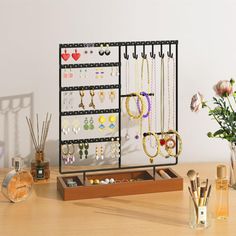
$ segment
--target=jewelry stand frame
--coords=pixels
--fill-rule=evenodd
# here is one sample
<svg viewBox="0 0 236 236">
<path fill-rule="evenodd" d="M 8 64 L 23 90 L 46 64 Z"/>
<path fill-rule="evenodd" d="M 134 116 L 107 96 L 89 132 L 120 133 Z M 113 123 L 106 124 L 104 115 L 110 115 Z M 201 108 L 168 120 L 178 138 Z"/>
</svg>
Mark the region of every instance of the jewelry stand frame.
<svg viewBox="0 0 236 236">
<path fill-rule="evenodd" d="M 171 56 L 171 45 L 175 45 L 175 73 L 176 77 L 175 90 L 175 108 L 176 112 L 175 121 L 175 130 L 178 130 L 178 40 L 168 40 L 166 41 L 147 41 L 125 42 L 108 42 L 92 43 L 93 47 L 99 47 L 102 45 L 109 45 L 109 47 L 118 47 L 118 62 L 104 63 L 62 64 L 61 55 L 63 49 L 83 48 L 87 48 L 88 43 L 72 44 L 60 44 L 59 47 L 59 170 L 61 174 L 81 174 L 83 175 L 61 176 L 57 177 L 57 188 L 62 196 L 63 200 L 72 200 L 125 195 L 170 191 L 183 190 L 183 179 L 170 168 L 165 167 L 178 164 L 178 157 L 175 157 L 175 161 L 172 163 L 152 164 L 148 165 L 122 166 L 121 161 L 121 97 L 134 96 L 131 94 L 121 95 L 121 68 L 122 48 L 125 47 L 125 51 L 124 58 L 128 59 L 127 54 L 127 47 L 134 47 L 135 53 L 134 51 L 133 57 L 135 57 L 136 51 L 136 46 L 143 46 L 142 58 L 146 56 L 145 51 L 145 46 L 151 45 L 152 47 L 151 57 L 155 56 L 153 51 L 154 45 L 160 45 L 160 51 L 159 56 L 163 56 L 163 46 L 169 46 L 169 51 L 166 55 Z M 117 141 L 119 141 L 120 149 L 118 167 L 114 168 L 91 169 L 75 171 L 62 171 L 62 164 L 61 145 L 66 144 L 78 144 L 84 142 L 92 143 L 99 142 L 110 142 L 113 138 Z M 67 140 L 62 140 L 61 131 L 61 122 L 63 116 L 98 114 L 104 114 L 107 113 L 117 113 L 119 117 L 118 130 L 118 136 L 116 137 L 93 138 L 89 139 Z M 69 111 L 63 112 L 61 104 L 62 96 L 62 92 L 66 91 L 70 91 L 106 89 L 114 89 L 112 88 L 118 89 L 119 98 L 118 103 L 118 109 L 84 110 L 86 111 Z M 62 69 L 79 68 L 104 67 L 112 67 L 117 65 L 119 74 L 118 79 L 118 84 L 114 85 L 77 86 L 62 87 Z M 124 177 L 130 179 L 137 177 L 143 181 L 127 182 L 121 182 L 112 184 L 104 185 L 99 184 L 95 185 L 90 184 L 90 179 L 97 179 L 102 180 L 108 176 L 115 179 L 121 179 Z M 162 170 L 166 171 L 172 179 L 161 179 L 158 173 L 160 169 L 155 167 L 163 167 Z M 67 186 L 66 181 L 67 178 L 73 179 L 78 185 L 74 187 Z M 176 138 L 176 153 L 178 153 L 178 141 Z M 91 174 L 92 173 L 101 171 L 105 173 L 99 174 Z M 144 137 L 149 133 L 143 133 Z M 152 96 L 156 94 L 148 94 Z M 143 169 L 141 170 L 133 170 L 135 169 Z M 85 174 L 91 172 L 90 175 Z"/>
</svg>

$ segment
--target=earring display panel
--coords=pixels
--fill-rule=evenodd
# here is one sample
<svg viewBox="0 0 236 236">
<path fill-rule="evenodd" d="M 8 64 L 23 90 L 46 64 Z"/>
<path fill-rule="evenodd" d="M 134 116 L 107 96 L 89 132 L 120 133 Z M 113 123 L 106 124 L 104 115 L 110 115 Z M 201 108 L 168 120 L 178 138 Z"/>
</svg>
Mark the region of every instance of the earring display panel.
<svg viewBox="0 0 236 236">
<path fill-rule="evenodd" d="M 109 44 L 100 44 L 98 47 L 93 44 L 85 44 L 81 47 L 71 46 L 60 47 L 60 168 L 62 173 L 69 172 L 114 168 L 119 168 L 120 148 L 120 141 L 121 139 L 119 126 L 120 122 L 120 78 L 119 53 L 119 47 L 110 47 Z"/>
</svg>

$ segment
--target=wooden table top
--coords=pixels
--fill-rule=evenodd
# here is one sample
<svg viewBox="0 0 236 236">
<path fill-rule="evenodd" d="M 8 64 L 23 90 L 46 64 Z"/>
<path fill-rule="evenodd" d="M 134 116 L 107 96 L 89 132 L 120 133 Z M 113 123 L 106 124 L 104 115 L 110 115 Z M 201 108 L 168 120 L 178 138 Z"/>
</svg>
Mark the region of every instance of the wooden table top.
<svg viewBox="0 0 236 236">
<path fill-rule="evenodd" d="M 197 164 L 180 164 L 172 168 L 184 178 L 184 191 L 147 194 L 97 199 L 70 201 L 62 201 L 61 197 L 56 189 L 56 177 L 58 174 L 56 170 L 52 170 L 50 182 L 45 184 L 35 184 L 33 194 L 24 202 L 14 204 L 9 202 L 0 194 L 0 236 L 26 236 L 31 235 L 36 236 L 41 235 L 54 236 L 80 236 L 87 235 L 91 236 L 102 235 L 116 236 L 135 235 L 174 235 L 178 236 L 205 235 L 210 235 L 214 236 L 221 235 L 236 235 L 236 190 L 230 190 L 230 216 L 228 220 L 222 221 L 214 219 L 213 208 L 214 210 L 214 187 L 210 202 L 210 206 L 212 213 L 211 226 L 205 230 L 194 230 L 188 227 L 189 203 L 189 194 L 187 190 L 188 182 L 186 174 L 189 169 L 194 169 L 199 172 L 202 178 L 209 178 L 210 183 L 214 183 L 216 168 L 216 163 L 201 163 Z M 7 170 L 0 170 L 0 180 L 1 182 Z"/>
</svg>

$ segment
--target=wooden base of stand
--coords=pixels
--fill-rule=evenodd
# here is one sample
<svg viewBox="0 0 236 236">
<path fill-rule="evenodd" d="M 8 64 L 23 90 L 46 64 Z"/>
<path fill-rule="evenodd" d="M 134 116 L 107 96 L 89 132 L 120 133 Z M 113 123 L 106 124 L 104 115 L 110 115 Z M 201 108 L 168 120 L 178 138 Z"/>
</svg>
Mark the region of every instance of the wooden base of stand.
<svg viewBox="0 0 236 236">
<path fill-rule="evenodd" d="M 129 195 L 149 193 L 162 192 L 174 191 L 183 190 L 183 178 L 181 177 L 170 168 L 164 168 L 160 169 L 157 169 L 155 175 L 155 180 L 150 171 L 145 170 L 139 171 L 135 170 L 131 171 L 117 172 L 87 175 L 85 181 L 85 185 L 83 185 L 83 181 L 81 176 L 77 176 L 57 177 L 57 188 L 62 196 L 63 200 L 74 200 L 96 198 L 102 198 L 107 197 Z M 90 183 L 90 179 L 96 179 L 100 181 L 105 179 L 113 178 L 116 182 L 112 184 L 97 184 L 95 185 Z M 74 187 L 69 187 L 67 183 L 67 179 L 73 179 L 74 182 L 78 185 Z M 167 179 L 162 178 L 158 171 L 162 170 L 171 177 Z"/>
</svg>

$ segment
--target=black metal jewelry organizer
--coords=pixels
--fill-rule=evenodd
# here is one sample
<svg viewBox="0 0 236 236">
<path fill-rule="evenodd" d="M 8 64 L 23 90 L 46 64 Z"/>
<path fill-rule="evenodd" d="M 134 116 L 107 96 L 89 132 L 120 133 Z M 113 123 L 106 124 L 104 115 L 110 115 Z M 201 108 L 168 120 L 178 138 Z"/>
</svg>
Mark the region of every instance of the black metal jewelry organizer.
<svg viewBox="0 0 236 236">
<path fill-rule="evenodd" d="M 176 77 L 175 96 L 175 107 L 176 111 L 175 124 L 176 125 L 175 130 L 178 131 L 178 58 L 178 40 L 168 40 L 166 41 L 148 41 L 126 42 L 100 42 L 91 44 L 93 48 L 98 48 L 102 45 L 109 45 L 110 48 L 117 48 L 117 54 L 118 56 L 117 61 L 113 62 L 97 63 L 84 63 L 62 64 L 61 54 L 65 50 L 83 49 L 88 47 L 88 43 L 70 44 L 60 44 L 59 47 L 59 169 L 61 174 L 83 173 L 83 179 L 85 184 L 86 172 L 90 172 L 105 171 L 126 169 L 143 168 L 153 168 L 153 176 L 155 176 L 157 166 L 163 166 L 176 165 L 178 162 L 178 157 L 175 157 L 175 161 L 172 163 L 167 163 L 143 165 L 126 166 L 122 166 L 121 161 L 121 152 L 122 148 L 121 143 L 121 102 L 121 97 L 134 96 L 130 94 L 121 95 L 121 86 L 122 71 L 121 69 L 123 56 L 128 60 L 127 48 L 134 48 L 133 58 L 137 57 L 136 47 L 142 47 L 143 49 L 141 56 L 145 58 L 147 55 L 145 52 L 145 48 L 151 46 L 152 50 L 149 57 L 163 56 L 163 46 L 170 48 L 166 55 L 171 57 L 171 49 L 175 51 L 175 57 L 176 69 L 175 73 Z M 61 145 L 66 144 L 77 144 L 87 142 L 89 143 L 110 142 L 118 139 L 120 146 L 120 153 L 117 167 L 96 169 L 76 170 L 72 169 L 69 171 L 62 171 L 62 160 Z M 85 139 L 81 138 L 77 139 L 62 140 L 61 129 L 62 131 L 62 117 L 78 116 L 100 114 L 108 114 L 110 113 L 115 113 L 118 117 L 118 135 L 114 137 L 94 138 Z M 91 109 L 87 110 L 65 111 L 62 110 L 62 92 L 79 91 L 88 91 L 92 89 L 94 90 L 105 89 L 117 89 L 118 93 L 118 108 L 110 109 Z M 104 67 L 118 67 L 118 84 L 95 85 L 75 86 L 62 86 L 62 70 L 65 69 L 96 68 L 97 67 L 101 68 Z M 159 55 L 154 54 L 154 45 L 159 51 Z M 156 91 L 148 95 L 155 96 Z M 176 145 L 176 154 L 178 151 L 178 145 Z M 143 136 L 148 135 L 148 133 L 144 133 Z M 125 51 L 124 55 L 123 54 L 123 50 Z"/>
</svg>

